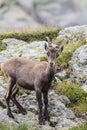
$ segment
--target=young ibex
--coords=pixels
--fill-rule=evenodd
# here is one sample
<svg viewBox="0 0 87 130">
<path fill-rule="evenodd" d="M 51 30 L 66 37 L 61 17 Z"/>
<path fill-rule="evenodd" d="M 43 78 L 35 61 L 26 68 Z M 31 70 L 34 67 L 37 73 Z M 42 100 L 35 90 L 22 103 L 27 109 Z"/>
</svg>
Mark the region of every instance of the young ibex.
<svg viewBox="0 0 87 130">
<path fill-rule="evenodd" d="M 57 45 L 55 45 L 55 48 L 51 43 L 51 42 L 49 38 L 47 38 L 48 43 L 47 41 L 45 44 L 45 49 L 47 52 L 47 54 L 48 62 L 42 62 L 31 60 L 26 58 L 20 57 L 13 58 L 7 61 L 1 65 L 1 68 L 4 75 L 7 81 L 7 88 L 5 96 L 6 103 L 7 109 L 7 115 L 12 118 L 14 118 L 14 117 L 11 111 L 9 103 L 10 99 L 12 100 L 14 104 L 15 104 L 22 114 L 26 114 L 26 112 L 24 108 L 19 104 L 16 98 L 16 94 L 19 92 L 18 87 L 16 87 L 16 83 L 17 84 L 26 89 L 31 90 L 35 90 L 39 109 L 39 122 L 40 124 L 44 124 L 46 119 L 48 122 L 50 119 L 50 118 L 47 107 L 48 107 L 48 91 L 51 85 L 52 80 L 54 77 L 55 71 L 55 67 L 56 59 L 59 55 L 62 50 L 63 50 L 63 46 Z M 43 96 L 44 103 L 45 105 L 44 112 L 43 114 L 42 108 L 43 104 L 42 100 L 42 94 Z"/>
</svg>

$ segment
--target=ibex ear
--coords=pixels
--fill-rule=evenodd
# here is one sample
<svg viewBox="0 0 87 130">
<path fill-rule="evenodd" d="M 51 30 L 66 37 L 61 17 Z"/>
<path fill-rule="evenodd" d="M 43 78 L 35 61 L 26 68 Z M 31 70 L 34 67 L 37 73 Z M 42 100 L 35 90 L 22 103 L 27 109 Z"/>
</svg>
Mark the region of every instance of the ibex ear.
<svg viewBox="0 0 87 130">
<path fill-rule="evenodd" d="M 62 52 L 64 48 L 62 45 L 60 48 L 60 52 Z"/>
<path fill-rule="evenodd" d="M 45 50 L 47 51 L 48 49 L 48 44 L 46 42 L 44 45 Z"/>
<path fill-rule="evenodd" d="M 49 37 L 46 37 L 46 41 L 51 44 L 51 41 Z"/>
</svg>

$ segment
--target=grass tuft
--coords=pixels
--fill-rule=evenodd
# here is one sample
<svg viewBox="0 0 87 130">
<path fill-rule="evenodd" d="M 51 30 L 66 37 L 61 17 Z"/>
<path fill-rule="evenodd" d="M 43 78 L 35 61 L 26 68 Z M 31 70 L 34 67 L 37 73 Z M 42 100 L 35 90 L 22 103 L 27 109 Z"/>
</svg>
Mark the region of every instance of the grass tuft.
<svg viewBox="0 0 87 130">
<path fill-rule="evenodd" d="M 0 130 L 29 130 L 28 128 L 28 125 L 24 123 L 17 125 L 19 126 L 12 124 L 14 125 L 9 125 L 5 123 L 0 123 Z M 32 130 L 34 129 L 29 129 Z"/>
<path fill-rule="evenodd" d="M 70 61 L 73 54 L 76 49 L 83 45 L 87 44 L 87 40 L 85 40 L 83 41 L 71 44 L 64 44 L 64 49 L 62 53 L 60 55 L 57 60 L 57 65 L 60 65 L 58 66 L 63 65 L 64 65 L 68 63 Z"/>
<path fill-rule="evenodd" d="M 77 81 L 69 80 L 65 80 L 67 81 L 63 81 L 60 83 L 54 83 L 55 88 L 54 86 L 54 88 L 55 92 L 59 95 L 64 94 L 65 95 L 70 99 L 71 103 L 70 108 L 71 106 L 71 108 L 74 112 L 77 117 L 79 117 L 86 118 L 87 120 L 86 116 L 87 108 L 87 92 L 85 91 L 81 88 L 80 87 L 76 82 Z"/>
<path fill-rule="evenodd" d="M 50 37 L 50 39 L 52 39 L 58 36 L 58 32 L 61 30 L 58 28 L 54 29 L 56 28 L 52 29 L 54 28 L 49 29 L 51 28 L 47 29 L 42 29 L 44 28 L 33 31 L 27 31 L 17 32 L 13 31 L 15 32 L 4 33 L 0 33 L 0 40 L 2 40 L 8 38 L 14 38 L 28 42 L 34 41 L 45 40 L 46 36 Z"/>
<path fill-rule="evenodd" d="M 70 130 L 87 130 L 87 122 L 85 123 L 81 126 L 77 126 L 69 129 Z"/>
</svg>

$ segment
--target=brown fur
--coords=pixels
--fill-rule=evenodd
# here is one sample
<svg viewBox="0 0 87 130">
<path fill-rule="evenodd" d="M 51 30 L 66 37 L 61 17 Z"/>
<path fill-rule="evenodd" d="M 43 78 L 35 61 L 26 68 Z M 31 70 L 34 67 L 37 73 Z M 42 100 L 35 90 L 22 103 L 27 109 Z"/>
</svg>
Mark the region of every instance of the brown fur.
<svg viewBox="0 0 87 130">
<path fill-rule="evenodd" d="M 18 92 L 18 87 L 17 89 L 16 84 L 18 84 L 22 87 L 29 90 L 35 90 L 36 92 L 36 97 L 38 102 L 39 112 L 39 122 L 40 124 L 44 124 L 44 119 L 49 121 L 49 114 L 47 109 L 48 105 L 48 91 L 51 85 L 52 80 L 54 77 L 55 69 L 55 65 L 56 59 L 59 54 L 60 50 L 62 51 L 61 48 L 59 49 L 58 50 L 59 46 L 53 47 L 50 43 L 49 46 L 46 44 L 45 43 L 45 48 L 47 52 L 48 60 L 48 62 L 42 62 L 31 60 L 26 58 L 20 57 L 13 58 L 5 62 L 5 63 L 1 65 L 1 69 L 3 72 L 7 82 L 7 88 L 5 98 L 6 99 L 7 111 L 8 116 L 14 118 L 14 117 L 11 111 L 9 103 L 9 102 L 11 98 L 13 102 L 22 113 L 22 114 L 26 114 L 26 112 L 24 108 L 20 105 L 16 99 L 16 95 Z M 42 100 L 42 96 L 43 94 L 43 98 L 45 106 L 44 113 L 44 118 L 43 116 L 42 108 L 43 104 Z"/>
</svg>

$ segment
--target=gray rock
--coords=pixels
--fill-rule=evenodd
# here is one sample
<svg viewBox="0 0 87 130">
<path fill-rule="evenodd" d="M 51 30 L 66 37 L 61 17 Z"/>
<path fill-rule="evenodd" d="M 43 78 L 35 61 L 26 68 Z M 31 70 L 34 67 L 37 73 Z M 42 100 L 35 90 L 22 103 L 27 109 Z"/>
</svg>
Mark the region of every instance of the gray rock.
<svg viewBox="0 0 87 130">
<path fill-rule="evenodd" d="M 3 31 L 3 29 L 8 29 L 8 30 L 16 28 L 16 29 L 20 29 L 23 28 L 21 29 L 29 27 L 29 28 L 32 27 L 30 28 L 35 28 L 39 26 L 39 24 L 35 21 L 33 17 L 27 14 L 25 10 L 24 12 L 24 8 L 23 10 L 18 4 L 17 5 L 15 1 L 7 2 L 5 0 L 6 6 L 3 6 L 0 11 L 0 27 Z"/>
<path fill-rule="evenodd" d="M 8 59 L 12 57 L 22 56 L 23 57 L 27 57 L 31 59 L 38 60 L 40 60 L 40 57 L 44 55 L 45 55 L 46 51 L 45 53 L 44 45 L 45 41 L 36 42 L 32 42 L 31 44 L 28 43 L 23 41 L 10 38 L 2 40 L 2 43 L 7 43 L 7 48 L 4 50 L 0 52 L 0 64 L 7 60 Z"/>
<path fill-rule="evenodd" d="M 86 92 L 87 90 L 87 82 L 80 87 L 83 88 Z"/>
<path fill-rule="evenodd" d="M 55 74 L 54 80 L 55 82 L 60 83 L 61 81 Z"/>
<path fill-rule="evenodd" d="M 65 79 L 67 76 L 67 74 L 65 70 L 62 71 L 55 74 L 55 77 L 59 78 L 61 80 Z"/>
<path fill-rule="evenodd" d="M 74 77 L 77 81 L 79 84 L 83 86 L 85 83 L 85 90 L 87 90 L 87 45 L 86 45 L 79 47 L 74 53 L 70 62 L 69 63 L 71 67 L 72 70 L 71 77 Z"/>
<path fill-rule="evenodd" d="M 59 35 L 57 39 L 58 39 L 58 41 L 66 43 L 73 43 L 77 41 L 81 41 L 87 38 L 87 26 L 85 25 L 81 26 L 69 27 L 64 29 L 59 32 Z"/>
</svg>

